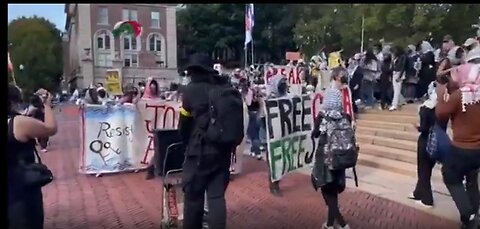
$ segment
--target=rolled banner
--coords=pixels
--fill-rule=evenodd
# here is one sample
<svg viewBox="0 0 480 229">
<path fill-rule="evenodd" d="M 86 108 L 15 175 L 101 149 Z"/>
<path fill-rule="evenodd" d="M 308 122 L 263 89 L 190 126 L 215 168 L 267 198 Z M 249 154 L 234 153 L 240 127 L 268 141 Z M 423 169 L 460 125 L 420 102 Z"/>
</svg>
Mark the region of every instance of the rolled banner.
<svg viewBox="0 0 480 229">
<path fill-rule="evenodd" d="M 135 21 L 120 21 L 116 23 L 112 32 L 115 38 L 117 38 L 121 35 L 123 34 L 132 35 L 136 37 L 140 36 L 142 32 L 142 26 L 139 22 Z"/>
</svg>

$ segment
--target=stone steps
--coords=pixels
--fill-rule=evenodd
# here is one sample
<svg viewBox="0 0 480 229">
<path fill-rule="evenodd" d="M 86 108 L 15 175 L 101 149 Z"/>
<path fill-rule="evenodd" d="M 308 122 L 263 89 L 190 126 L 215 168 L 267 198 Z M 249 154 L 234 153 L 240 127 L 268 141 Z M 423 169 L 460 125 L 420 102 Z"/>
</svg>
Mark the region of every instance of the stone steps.
<svg viewBox="0 0 480 229">
<path fill-rule="evenodd" d="M 357 141 L 360 143 L 364 143 L 369 144 L 383 146 L 391 148 L 410 151 L 415 152 L 417 151 L 417 146 L 416 142 L 412 141 L 396 139 L 392 138 L 378 136 L 363 134 L 356 134 Z"/>
<path fill-rule="evenodd" d="M 360 114 L 359 117 L 362 120 L 378 121 L 382 121 L 391 123 L 412 124 L 418 123 L 418 117 L 413 115 L 407 115 L 391 113 L 386 114 L 380 113 L 366 113 L 364 114 Z"/>
<path fill-rule="evenodd" d="M 366 127 L 380 129 L 394 130 L 405 131 L 409 131 L 413 132 L 417 131 L 415 127 L 410 123 L 394 123 L 386 121 L 370 120 L 366 120 L 362 117 L 356 121 L 357 128 L 360 127 Z"/>
<path fill-rule="evenodd" d="M 364 126 L 358 126 L 356 130 L 356 134 L 369 135 L 373 136 L 377 136 L 396 139 L 417 142 L 418 136 L 418 132 L 411 130 L 413 131 L 405 131 L 388 129 L 382 128 L 383 129 Z"/>
</svg>

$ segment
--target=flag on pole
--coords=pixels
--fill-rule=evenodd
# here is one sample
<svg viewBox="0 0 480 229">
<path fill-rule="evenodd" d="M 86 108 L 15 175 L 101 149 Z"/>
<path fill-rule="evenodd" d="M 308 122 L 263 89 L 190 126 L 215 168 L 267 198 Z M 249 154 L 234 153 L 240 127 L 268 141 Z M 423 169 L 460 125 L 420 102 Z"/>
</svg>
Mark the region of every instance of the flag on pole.
<svg viewBox="0 0 480 229">
<path fill-rule="evenodd" d="M 253 40 L 252 33 L 252 32 L 254 25 L 254 4 L 247 4 L 246 8 L 245 17 L 245 44 L 244 42 L 245 48 L 246 48 L 249 43 Z"/>
<path fill-rule="evenodd" d="M 13 65 L 11 61 L 9 51 L 8 54 L 8 70 L 9 72 L 13 71 Z"/>
</svg>

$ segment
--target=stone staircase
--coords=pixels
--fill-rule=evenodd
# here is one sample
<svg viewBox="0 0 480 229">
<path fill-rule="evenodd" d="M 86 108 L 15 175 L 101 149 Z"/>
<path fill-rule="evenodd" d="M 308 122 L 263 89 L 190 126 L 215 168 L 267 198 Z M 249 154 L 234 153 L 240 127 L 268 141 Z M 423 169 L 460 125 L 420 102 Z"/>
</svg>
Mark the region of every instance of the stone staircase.
<svg viewBox="0 0 480 229">
<path fill-rule="evenodd" d="M 418 104 L 404 106 L 402 110 L 394 112 L 375 110 L 369 110 L 358 116 L 356 135 L 361 151 L 359 157 L 359 164 L 365 166 L 396 173 L 408 176 L 416 179 L 417 161 L 417 146 L 418 132 L 414 126 L 418 121 Z M 439 166 L 435 166 L 431 181 L 442 183 L 442 179 Z M 435 191 L 446 194 L 449 192 L 445 189 Z"/>
</svg>

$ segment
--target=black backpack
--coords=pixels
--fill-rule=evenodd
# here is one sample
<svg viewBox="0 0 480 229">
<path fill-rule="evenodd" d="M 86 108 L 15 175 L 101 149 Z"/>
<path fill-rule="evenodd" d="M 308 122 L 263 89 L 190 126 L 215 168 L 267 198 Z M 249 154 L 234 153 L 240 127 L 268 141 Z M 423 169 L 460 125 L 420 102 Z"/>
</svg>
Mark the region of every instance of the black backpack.
<svg viewBox="0 0 480 229">
<path fill-rule="evenodd" d="M 355 167 L 358 159 L 358 151 L 355 136 L 355 132 L 351 124 L 346 115 L 342 115 L 342 118 L 338 119 L 330 117 L 325 117 L 326 131 L 326 143 L 324 147 L 325 151 L 324 152 L 326 157 L 325 161 L 327 166 L 330 170 L 339 170 L 351 168 Z"/>
<path fill-rule="evenodd" d="M 239 91 L 232 87 L 220 85 L 216 85 L 209 91 L 209 123 L 206 132 L 206 140 L 211 143 L 229 147 L 235 147 L 242 142 L 244 135 L 244 126 L 243 119 L 244 109 L 242 97 Z"/>
</svg>

